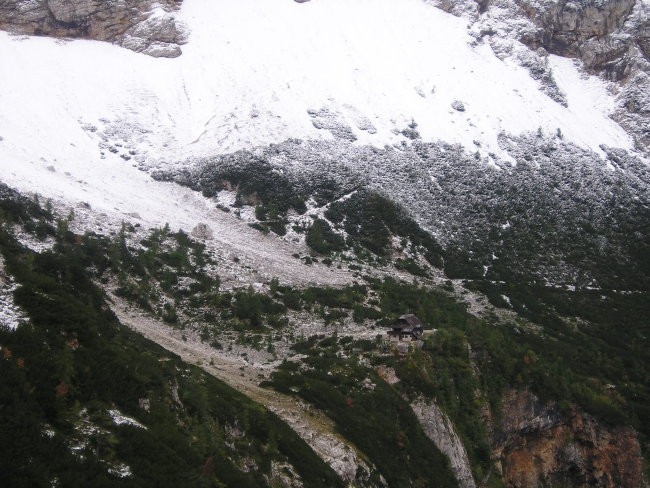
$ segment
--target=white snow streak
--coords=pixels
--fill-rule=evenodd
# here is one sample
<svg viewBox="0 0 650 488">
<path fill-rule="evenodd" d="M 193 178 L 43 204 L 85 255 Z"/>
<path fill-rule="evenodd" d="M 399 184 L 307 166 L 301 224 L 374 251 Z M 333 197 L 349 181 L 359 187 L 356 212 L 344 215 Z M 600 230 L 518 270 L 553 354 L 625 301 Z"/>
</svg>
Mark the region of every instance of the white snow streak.
<svg viewBox="0 0 650 488">
<path fill-rule="evenodd" d="M 119 410 L 113 409 L 107 411 L 110 416 L 115 424 L 119 426 L 120 425 L 127 425 L 143 429 L 147 428 L 142 424 L 136 420 L 130 417 L 124 416 Z"/>
<path fill-rule="evenodd" d="M 18 327 L 20 323 L 27 320 L 26 316 L 20 308 L 14 302 L 13 292 L 17 287 L 12 278 L 6 273 L 5 268 L 4 259 L 0 254 L 0 326 L 14 330 Z"/>
</svg>

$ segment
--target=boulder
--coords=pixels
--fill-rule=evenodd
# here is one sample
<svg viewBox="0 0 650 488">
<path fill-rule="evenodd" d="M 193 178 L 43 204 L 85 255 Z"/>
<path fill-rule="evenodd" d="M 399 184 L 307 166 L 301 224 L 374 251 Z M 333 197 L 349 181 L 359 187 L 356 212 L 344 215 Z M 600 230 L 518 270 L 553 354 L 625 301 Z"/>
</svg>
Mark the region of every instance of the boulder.
<svg viewBox="0 0 650 488">
<path fill-rule="evenodd" d="M 203 223 L 199 223 L 192 229 L 191 235 L 196 238 L 205 240 L 209 240 L 213 239 L 214 235 L 212 230 L 207 224 Z"/>
</svg>

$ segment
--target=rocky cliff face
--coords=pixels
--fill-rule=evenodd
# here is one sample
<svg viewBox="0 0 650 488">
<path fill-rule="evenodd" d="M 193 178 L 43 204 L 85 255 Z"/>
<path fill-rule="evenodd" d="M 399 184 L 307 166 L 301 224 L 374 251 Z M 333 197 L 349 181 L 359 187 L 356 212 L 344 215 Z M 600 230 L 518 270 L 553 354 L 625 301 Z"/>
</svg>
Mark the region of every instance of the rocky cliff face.
<svg viewBox="0 0 650 488">
<path fill-rule="evenodd" d="M 650 3 L 639 0 L 434 0 L 435 5 L 456 15 L 462 15 L 472 20 L 472 30 L 478 42 L 487 41 L 498 55 L 515 59 L 530 71 L 532 77 L 540 81 L 540 89 L 553 99 L 564 104 L 563 96 L 554 86 L 552 74 L 546 65 L 545 58 L 549 53 L 580 60 L 586 70 L 614 83 L 610 88 L 618 94 L 618 106 L 612 117 L 635 139 L 638 150 L 649 153 L 650 147 Z"/>
<path fill-rule="evenodd" d="M 182 27 L 176 21 L 173 14 L 181 2 L 176 0 L 163 0 L 159 2 L 150 0 L 0 0 L 0 29 L 19 34 L 91 39 L 112 42 L 135 51 L 158 57 L 178 57 L 181 53 L 180 45 L 186 41 L 186 35 Z"/>
<path fill-rule="evenodd" d="M 650 65 L 650 3 L 639 0 L 609 0 L 551 1 L 519 0 L 519 4 L 538 29 L 522 33 L 520 40 L 532 48 L 543 48 L 550 53 L 581 59 L 586 69 L 599 74 L 608 80 L 620 82 L 619 105 L 613 118 L 635 138 L 640 149 L 648 151 L 650 147 Z"/>
<path fill-rule="evenodd" d="M 425 433 L 448 458 L 453 472 L 461 488 L 475 488 L 476 484 L 473 477 L 469 460 L 467 453 L 451 421 L 440 409 L 433 401 L 428 402 L 422 399 L 420 399 L 411 403 L 411 406 Z"/>
<path fill-rule="evenodd" d="M 635 5 L 635 0 L 559 2 L 539 2 L 524 0 L 518 4 L 539 29 L 522 36 L 522 41 L 535 49 L 543 46 L 548 52 L 567 57 L 581 57 L 589 69 L 610 69 L 612 77 L 619 78 L 625 74 L 625 66 L 615 66 L 621 63 L 626 52 L 637 44 L 637 39 L 630 31 L 627 36 L 622 36 L 620 30 L 626 24 Z M 635 31 L 634 27 L 628 26 L 626 30 Z"/>
<path fill-rule="evenodd" d="M 597 422 L 589 415 L 574 410 L 562 415 L 554 403 L 542 404 L 532 393 L 512 390 L 503 397 L 501 408 L 501 418 L 492 435 L 493 453 L 497 465 L 501 470 L 506 486 L 514 488 L 552 486 L 634 488 L 648 486 L 643 476 L 642 459 L 639 443 L 633 429 L 624 427 L 608 428 Z"/>
</svg>

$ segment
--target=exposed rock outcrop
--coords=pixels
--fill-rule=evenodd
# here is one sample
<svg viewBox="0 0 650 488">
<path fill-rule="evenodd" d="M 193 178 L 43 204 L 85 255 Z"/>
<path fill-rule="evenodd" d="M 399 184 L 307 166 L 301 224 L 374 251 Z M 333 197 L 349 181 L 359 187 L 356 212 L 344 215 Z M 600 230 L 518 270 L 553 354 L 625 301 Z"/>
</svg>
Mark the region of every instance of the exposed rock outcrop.
<svg viewBox="0 0 650 488">
<path fill-rule="evenodd" d="M 475 488 L 476 484 L 471 471 L 471 467 L 467 453 L 451 421 L 440 409 L 434 401 L 428 402 L 422 399 L 418 399 L 410 404 L 425 433 L 449 460 L 453 472 L 461 488 Z"/>
<path fill-rule="evenodd" d="M 650 132 L 647 115 L 638 106 L 648 106 L 646 93 L 650 92 L 650 82 L 638 73 L 650 72 L 649 42 L 650 36 L 650 6 L 647 2 L 631 0 L 584 0 L 571 2 L 543 0 L 519 0 L 517 4 L 538 29 L 522 29 L 519 38 L 523 43 L 535 49 L 542 47 L 551 53 L 581 59 L 586 70 L 600 74 L 608 80 L 619 81 L 623 84 L 623 93 L 619 98 L 620 104 L 614 118 L 634 136 L 640 149 L 647 151 L 649 147 Z"/>
<path fill-rule="evenodd" d="M 324 107 L 318 110 L 310 109 L 307 112 L 312 119 L 312 123 L 315 128 L 329 131 L 333 137 L 351 142 L 357 141 L 357 137 L 350 126 L 337 114 L 331 111 L 328 108 Z"/>
<path fill-rule="evenodd" d="M 650 81 L 647 76 L 650 71 L 650 3 L 638 0 L 581 0 L 577 1 L 519 0 L 518 4 L 539 29 L 522 32 L 520 38 L 522 42 L 533 48 L 543 47 L 551 53 L 581 59 L 586 69 L 599 74 L 609 80 L 622 82 L 622 89 L 614 119 L 635 138 L 638 148 L 643 151 L 650 152 L 650 96 Z"/>
<path fill-rule="evenodd" d="M 597 67 L 598 53 L 610 52 L 620 55 L 626 46 L 622 39 L 605 38 L 621 28 L 631 13 L 636 0 L 612 0 L 608 1 L 596 0 L 568 1 L 537 1 L 523 0 L 519 3 L 527 15 L 540 29 L 534 33 L 522 36 L 522 41 L 536 49 L 541 46 L 551 53 L 571 57 L 584 56 L 592 61 L 586 65 L 592 67 Z M 610 56 L 600 58 L 601 62 Z"/>
<path fill-rule="evenodd" d="M 639 71 L 625 83 L 618 97 L 618 106 L 612 117 L 627 131 L 634 136 L 640 149 L 644 149 L 649 150 L 650 146 L 650 73 Z"/>
<path fill-rule="evenodd" d="M 198 238 L 198 239 L 209 240 L 214 238 L 214 234 L 212 229 L 208 225 L 204 223 L 198 223 L 193 229 L 191 233 L 192 236 Z"/>
<path fill-rule="evenodd" d="M 635 431 L 627 427 L 606 427 L 589 415 L 574 409 L 562 414 L 554 403 L 543 404 L 530 392 L 511 390 L 503 397 L 501 408 L 501 418 L 492 435 L 493 456 L 502 473 L 506 486 L 514 488 L 552 486 L 634 488 L 648 486 L 643 474 L 641 450 Z"/>
<path fill-rule="evenodd" d="M 180 45 L 186 42 L 186 34 L 173 15 L 180 2 L 176 0 L 111 0 L 107 1 L 97 0 L 1 0 L 0 5 L 0 29 L 19 34 L 90 39 L 112 42 L 135 51 L 158 57 L 178 57 L 181 53 Z"/>
<path fill-rule="evenodd" d="M 650 72 L 650 3 L 639 0 L 467 0 L 459 1 L 437 0 L 433 3 L 447 11 L 470 18 L 473 22 L 471 32 L 478 42 L 487 41 L 498 56 L 513 58 L 530 71 L 532 77 L 540 81 L 540 89 L 561 104 L 566 105 L 564 95 L 556 88 L 552 73 L 544 63 L 545 53 L 580 59 L 585 70 L 619 84 L 610 88 L 615 91 L 620 89 L 617 108 L 612 117 L 635 139 L 638 150 L 650 153 L 650 119 L 648 115 L 650 82 L 647 76 Z M 522 44 L 531 49 L 522 53 Z"/>
</svg>

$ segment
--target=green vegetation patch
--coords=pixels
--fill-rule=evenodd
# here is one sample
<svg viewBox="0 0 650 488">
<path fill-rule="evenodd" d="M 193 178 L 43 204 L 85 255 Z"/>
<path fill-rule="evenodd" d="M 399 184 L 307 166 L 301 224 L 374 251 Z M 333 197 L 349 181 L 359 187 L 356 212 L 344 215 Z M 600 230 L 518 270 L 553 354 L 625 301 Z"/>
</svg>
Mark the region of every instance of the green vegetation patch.
<svg viewBox="0 0 650 488">
<path fill-rule="evenodd" d="M 380 256 L 385 256 L 389 254 L 392 248 L 391 237 L 395 236 L 408 239 L 411 243 L 413 251 L 421 250 L 423 255 L 431 265 L 442 267 L 442 249 L 432 236 L 421 228 L 407 213 L 403 208 L 393 201 L 378 193 L 361 189 L 346 199 L 333 202 L 325 213 L 325 217 L 333 223 L 342 226 L 348 236 L 348 245 L 364 248 Z"/>
<path fill-rule="evenodd" d="M 14 298 L 31 319 L 13 331 L 0 328 L 0 469 L 6 486 L 130 486 L 263 487 L 275 482 L 270 478 L 272 463 L 290 463 L 306 486 L 343 486 L 336 474 L 287 426 L 273 414 L 216 380 L 121 326 L 104 301 L 103 292 L 93 284 L 93 276 L 86 270 L 89 263 L 103 263 L 107 270 L 110 264 L 96 238 L 73 239 L 67 231 L 58 235 L 55 250 L 38 254 L 23 248 L 15 241 L 5 219 L 0 226 L 0 248 L 8 271 L 20 285 Z M 116 425 L 108 411 L 117 410 L 142 425 Z M 170 253 L 164 260 L 166 266 L 182 267 L 187 255 Z M 146 263 L 133 262 L 131 270 L 147 270 Z"/>
<path fill-rule="evenodd" d="M 312 249 L 318 253 L 323 254 L 329 254 L 336 251 L 341 251 L 345 249 L 345 241 L 338 233 L 334 232 L 328 222 L 322 219 L 316 219 L 309 228 L 306 235 L 306 244 Z"/>
</svg>

